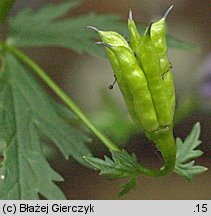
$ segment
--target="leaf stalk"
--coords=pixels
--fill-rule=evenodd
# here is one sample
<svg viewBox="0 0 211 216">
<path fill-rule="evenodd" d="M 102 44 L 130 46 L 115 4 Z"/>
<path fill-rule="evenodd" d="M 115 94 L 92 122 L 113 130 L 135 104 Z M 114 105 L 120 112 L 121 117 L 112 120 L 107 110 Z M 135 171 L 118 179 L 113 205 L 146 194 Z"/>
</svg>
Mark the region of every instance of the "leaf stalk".
<svg viewBox="0 0 211 216">
<path fill-rule="evenodd" d="M 6 49 L 20 60 L 26 64 L 32 69 L 33 69 L 40 78 L 48 85 L 63 102 L 71 109 L 86 126 L 97 136 L 110 151 L 120 151 L 120 148 L 117 146 L 107 137 L 93 125 L 93 124 L 85 115 L 81 110 L 71 99 L 54 81 L 50 78 L 44 70 L 29 57 L 23 53 L 23 52 L 16 48 L 5 44 Z"/>
</svg>

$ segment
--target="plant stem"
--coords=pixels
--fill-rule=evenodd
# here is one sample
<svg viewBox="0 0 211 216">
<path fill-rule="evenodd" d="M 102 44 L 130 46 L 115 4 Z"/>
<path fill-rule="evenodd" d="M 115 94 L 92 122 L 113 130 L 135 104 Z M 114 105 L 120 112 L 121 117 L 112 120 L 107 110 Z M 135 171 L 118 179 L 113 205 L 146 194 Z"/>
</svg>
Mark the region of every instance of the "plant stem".
<svg viewBox="0 0 211 216">
<path fill-rule="evenodd" d="M 31 59 L 21 51 L 14 47 L 6 45 L 6 49 L 11 53 L 17 57 L 19 59 L 25 63 L 37 73 L 41 78 L 58 96 L 78 117 L 96 136 L 100 139 L 109 150 L 114 151 L 120 151 L 119 147 L 117 146 L 93 125 L 90 121 L 80 109 L 70 98 L 51 78 L 46 74 L 46 72 Z"/>
</svg>

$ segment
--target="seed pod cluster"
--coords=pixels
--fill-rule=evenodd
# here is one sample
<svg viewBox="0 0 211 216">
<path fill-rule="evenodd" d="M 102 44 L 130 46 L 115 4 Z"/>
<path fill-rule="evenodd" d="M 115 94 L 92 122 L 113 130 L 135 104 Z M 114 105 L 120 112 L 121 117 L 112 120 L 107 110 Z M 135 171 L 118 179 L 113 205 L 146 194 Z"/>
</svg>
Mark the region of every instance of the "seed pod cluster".
<svg viewBox="0 0 211 216">
<path fill-rule="evenodd" d="M 127 42 L 122 35 L 112 31 L 102 31 L 90 26 L 87 27 L 97 31 L 103 42 L 97 42 L 97 44 L 101 44 L 105 46 L 107 54 L 115 75 L 117 81 L 130 115 L 136 124 L 142 128 L 149 139 L 153 141 L 164 157 L 165 167 L 153 176 L 160 176 L 165 175 L 173 169 L 175 165 L 176 149 L 173 134 L 173 120 L 175 101 L 174 86 L 172 74 L 170 70 L 170 65 L 167 54 L 166 31 L 166 18 L 169 12 L 173 8 L 171 6 L 159 21 L 151 23 L 143 35 L 140 35 L 138 31 L 135 23 L 132 17 L 132 11 L 129 12 L 128 27 L 130 35 L 130 43 Z"/>
<path fill-rule="evenodd" d="M 172 7 L 170 7 L 162 19 L 151 24 L 147 29 L 143 36 L 140 35 L 134 22 L 132 16 L 132 12 L 129 13 L 128 28 L 130 35 L 130 46 L 121 34 L 111 31 L 101 31 L 93 27 L 88 27 L 97 31 L 103 42 L 99 42 L 98 44 L 102 44 L 106 46 L 107 54 L 111 64 L 120 89 L 124 98 L 126 105 L 131 116 L 134 121 L 147 132 L 156 131 L 167 127 L 171 127 L 173 120 L 174 109 L 175 101 L 173 80 L 167 55 L 166 32 L 165 23 L 166 17 Z"/>
</svg>

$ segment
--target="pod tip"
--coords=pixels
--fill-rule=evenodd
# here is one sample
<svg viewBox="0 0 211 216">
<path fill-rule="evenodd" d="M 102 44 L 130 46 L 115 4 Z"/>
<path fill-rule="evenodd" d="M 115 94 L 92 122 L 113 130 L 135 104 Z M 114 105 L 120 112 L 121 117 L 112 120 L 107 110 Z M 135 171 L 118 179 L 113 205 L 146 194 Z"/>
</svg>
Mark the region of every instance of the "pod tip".
<svg viewBox="0 0 211 216">
<path fill-rule="evenodd" d="M 164 15 L 163 18 L 166 19 L 171 10 L 172 10 L 173 6 L 172 4 L 167 10 Z"/>
<path fill-rule="evenodd" d="M 85 29 L 89 29 L 93 30 L 97 32 L 101 31 L 95 27 L 91 26 L 85 26 Z"/>
<path fill-rule="evenodd" d="M 104 42 L 95 42 L 96 45 L 101 45 L 105 46 L 110 49 L 114 48 L 113 47 L 113 46 Z"/>
<path fill-rule="evenodd" d="M 131 7 L 129 10 L 129 20 L 133 20 L 133 17 Z"/>
</svg>

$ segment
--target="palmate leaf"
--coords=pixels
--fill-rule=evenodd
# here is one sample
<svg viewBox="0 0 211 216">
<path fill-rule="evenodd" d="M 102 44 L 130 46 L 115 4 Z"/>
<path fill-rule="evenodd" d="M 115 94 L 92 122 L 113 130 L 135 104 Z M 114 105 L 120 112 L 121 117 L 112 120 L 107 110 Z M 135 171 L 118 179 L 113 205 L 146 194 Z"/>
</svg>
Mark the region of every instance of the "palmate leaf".
<svg viewBox="0 0 211 216">
<path fill-rule="evenodd" d="M 67 123 L 63 118 L 64 115 L 71 118 L 72 114 L 68 114 L 67 110 L 56 104 L 49 98 L 35 80 L 27 69 L 10 54 L 5 53 L 3 57 L 4 65 L 0 75 L 0 139 L 4 149 L 4 159 L 1 164 L 0 175 L 0 199 L 38 199 L 38 193 L 49 199 L 64 199 L 65 197 L 62 192 L 53 181 L 61 181 L 62 177 L 51 168 L 46 159 L 43 153 L 43 149 L 40 135 L 44 135 L 55 144 L 67 160 L 70 155 L 82 164 L 87 165 L 82 156 L 91 154 L 84 143 L 89 142 L 89 138 L 83 135 L 77 130 Z"/>
<path fill-rule="evenodd" d="M 186 138 L 183 143 L 180 138 L 177 138 L 176 143 L 177 148 L 176 157 L 176 163 L 174 171 L 188 180 L 192 180 L 193 176 L 204 172 L 208 169 L 207 168 L 202 166 L 196 166 L 194 165 L 195 161 L 189 161 L 201 156 L 204 153 L 200 150 L 196 150 L 196 148 L 202 143 L 199 139 L 200 133 L 200 124 L 196 123 L 193 128 L 191 132 Z"/>
<path fill-rule="evenodd" d="M 7 42 L 11 45 L 22 47 L 33 47 L 50 46 L 70 48 L 79 53 L 87 53 L 98 56 L 104 56 L 105 54 L 103 49 L 98 47 L 93 44 L 93 40 L 96 40 L 96 34 L 89 30 L 84 29 L 85 26 L 92 25 L 103 30 L 113 30 L 122 33 L 125 37 L 129 37 L 126 23 L 122 22 L 118 16 L 110 14 L 102 15 L 97 15 L 93 13 L 86 15 L 79 16 L 66 19 L 57 19 L 66 13 L 70 9 L 79 5 L 80 1 L 65 1 L 64 3 L 58 4 L 49 4 L 38 10 L 34 11 L 31 9 L 25 9 L 15 16 L 9 19 L 9 36 Z M 196 50 L 196 47 L 187 43 L 182 42 L 169 36 L 168 41 L 169 46 L 191 51 Z M 142 26 L 139 26 L 140 32 L 142 32 L 146 29 Z"/>
<path fill-rule="evenodd" d="M 112 159 L 111 159 L 106 156 L 105 155 L 105 160 L 88 156 L 84 157 L 84 158 L 94 169 L 99 170 L 100 170 L 100 174 L 108 177 L 111 179 L 119 179 L 124 178 L 128 179 L 128 181 L 120 186 L 120 189 L 119 196 L 122 196 L 127 193 L 136 186 L 136 179 L 139 173 L 138 171 L 138 167 L 139 165 L 136 156 L 133 154 L 131 155 L 124 150 L 120 151 L 122 152 L 112 151 L 112 155 Z"/>
</svg>

